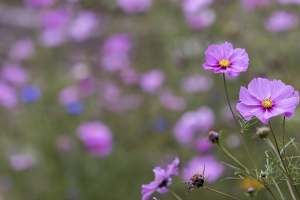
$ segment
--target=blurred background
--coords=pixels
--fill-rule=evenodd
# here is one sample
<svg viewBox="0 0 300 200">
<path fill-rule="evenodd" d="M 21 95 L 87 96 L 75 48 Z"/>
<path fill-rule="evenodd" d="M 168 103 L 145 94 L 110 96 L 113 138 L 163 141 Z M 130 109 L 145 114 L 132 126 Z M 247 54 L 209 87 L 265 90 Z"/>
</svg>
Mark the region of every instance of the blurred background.
<svg viewBox="0 0 300 200">
<path fill-rule="evenodd" d="M 250 186 L 258 190 L 256 199 L 271 199 L 268 192 L 255 183 L 221 179 L 234 176 L 234 171 L 221 162 L 234 164 L 219 148 L 206 141 L 209 130 L 223 131 L 221 142 L 225 148 L 251 169 L 251 164 L 246 155 L 226 101 L 221 74 L 214 74 L 203 69 L 202 65 L 205 61 L 204 51 L 212 44 L 220 44 L 228 40 L 236 48 L 245 48 L 250 58 L 249 70 L 228 81 L 229 94 L 234 108 L 237 101 L 240 86 L 246 86 L 254 77 L 266 77 L 270 79 L 279 79 L 299 90 L 300 39 L 298 23 L 300 0 L 108 0 L 2 0 L 0 6 L 0 199 L 49 200 L 59 199 L 76 200 L 86 200 L 103 199 L 108 200 L 141 199 L 141 186 L 154 180 L 152 169 L 158 166 L 165 167 L 177 156 L 180 160 L 178 177 L 174 177 L 170 188 L 184 199 L 224 199 L 218 195 L 203 189 L 196 189 L 186 196 L 187 186 L 180 181 L 189 179 L 191 173 L 201 172 L 206 165 L 206 175 L 211 174 L 206 185 L 241 199 L 247 199 L 245 193 Z M 263 125 L 259 122 L 244 135 L 250 150 L 260 168 L 264 171 L 266 144 L 255 136 L 256 128 Z M 287 119 L 287 130 L 291 137 L 299 138 L 300 112 L 298 108 L 292 118 Z M 170 193 L 164 195 L 153 193 L 158 199 L 175 199 Z M 280 133 L 280 118 L 272 119 L 276 131 Z M 281 183 L 282 191 L 287 194 L 286 185 Z"/>
</svg>

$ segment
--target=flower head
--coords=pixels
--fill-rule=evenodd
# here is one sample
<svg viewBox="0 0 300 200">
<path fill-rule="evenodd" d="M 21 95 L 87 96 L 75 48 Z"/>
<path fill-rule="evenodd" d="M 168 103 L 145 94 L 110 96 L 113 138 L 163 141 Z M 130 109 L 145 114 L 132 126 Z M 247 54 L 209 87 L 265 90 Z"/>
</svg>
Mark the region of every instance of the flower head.
<svg viewBox="0 0 300 200">
<path fill-rule="evenodd" d="M 280 32 L 295 28 L 298 26 L 298 17 L 296 14 L 284 11 L 276 11 L 271 14 L 271 15 L 265 22 L 265 29 L 270 32 Z"/>
<path fill-rule="evenodd" d="M 299 102 L 299 96 L 297 91 L 295 91 L 293 87 L 285 84 L 279 80 L 270 81 L 264 78 L 255 78 L 250 82 L 248 86 L 248 91 L 245 87 L 241 87 L 240 91 L 239 96 L 241 102 L 237 104 L 236 108 L 245 119 L 248 120 L 255 116 L 261 121 L 265 124 L 268 124 L 269 118 L 283 114 L 287 117 L 290 117 L 293 113 L 296 107 Z"/>
<path fill-rule="evenodd" d="M 162 194 L 166 193 L 169 191 L 168 188 L 172 183 L 172 176 L 177 176 L 178 174 L 178 169 L 177 167 L 179 163 L 180 162 L 178 158 L 176 157 L 171 164 L 168 165 L 166 170 L 159 167 L 154 168 L 153 171 L 155 175 L 155 180 L 146 185 L 142 185 L 142 200 L 147 200 L 151 195 L 153 193 L 156 191 Z"/>
<path fill-rule="evenodd" d="M 205 51 L 206 59 L 206 63 L 203 64 L 204 69 L 210 70 L 214 70 L 215 73 L 224 73 L 228 72 L 228 76 L 231 77 L 237 76 L 240 72 L 243 72 L 247 70 L 249 64 L 249 60 L 248 55 L 245 50 L 245 49 L 238 48 L 234 49 L 233 48 L 232 44 L 225 42 L 224 44 L 218 45 L 213 44 Z"/>
</svg>

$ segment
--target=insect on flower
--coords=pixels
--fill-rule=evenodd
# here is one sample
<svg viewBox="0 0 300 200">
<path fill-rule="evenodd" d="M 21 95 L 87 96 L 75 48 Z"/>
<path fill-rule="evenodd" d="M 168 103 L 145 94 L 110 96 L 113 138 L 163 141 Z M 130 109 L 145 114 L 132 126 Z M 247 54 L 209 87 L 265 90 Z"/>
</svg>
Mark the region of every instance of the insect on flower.
<svg viewBox="0 0 300 200">
<path fill-rule="evenodd" d="M 184 183 L 188 185 L 187 192 L 187 194 L 192 190 L 195 188 L 198 188 L 203 187 L 203 186 L 205 182 L 208 179 L 209 175 L 205 180 L 204 176 L 205 170 L 205 165 L 203 171 L 203 172 L 201 175 L 199 172 L 194 174 L 191 176 L 190 180 L 187 181 L 183 181 Z"/>
</svg>

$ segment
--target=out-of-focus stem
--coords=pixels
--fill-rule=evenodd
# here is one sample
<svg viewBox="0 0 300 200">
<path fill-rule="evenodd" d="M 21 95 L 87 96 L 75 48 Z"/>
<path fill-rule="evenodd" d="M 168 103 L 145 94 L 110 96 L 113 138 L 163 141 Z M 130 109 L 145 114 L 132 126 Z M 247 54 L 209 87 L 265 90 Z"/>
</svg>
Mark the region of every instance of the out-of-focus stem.
<svg viewBox="0 0 300 200">
<path fill-rule="evenodd" d="M 174 191 L 170 190 L 171 194 L 178 200 L 182 200 L 183 199 L 179 197 Z"/>
<path fill-rule="evenodd" d="M 204 188 L 211 191 L 219 194 L 227 197 L 235 200 L 239 200 L 238 199 L 229 195 L 224 193 L 210 188 L 206 186 L 202 187 Z"/>
<path fill-rule="evenodd" d="M 239 130 L 241 137 L 242 142 L 245 148 L 247 153 L 251 160 L 255 168 L 256 170 L 257 168 L 257 167 L 250 153 L 245 141 L 243 137 L 243 132 L 236 118 L 231 106 L 228 94 L 228 92 L 226 82 L 225 75 L 223 72 L 223 79 L 225 90 L 227 101 L 231 112 L 237 127 Z"/>
<path fill-rule="evenodd" d="M 270 121 L 269 122 L 270 132 L 271 132 L 274 139 L 277 151 L 278 154 L 282 164 L 286 173 L 288 179 L 291 180 L 292 180 L 292 178 L 287 167 L 286 166 L 284 161 L 280 153 L 280 149 L 279 148 L 278 143 L 274 134 Z M 300 198 L 300 195 L 298 190 L 296 186 L 294 185 L 293 184 L 294 189 L 296 192 L 298 197 Z"/>
<path fill-rule="evenodd" d="M 220 148 L 232 159 L 238 164 L 242 167 L 247 171 L 249 170 L 240 162 L 226 150 L 219 142 L 217 143 Z"/>
</svg>

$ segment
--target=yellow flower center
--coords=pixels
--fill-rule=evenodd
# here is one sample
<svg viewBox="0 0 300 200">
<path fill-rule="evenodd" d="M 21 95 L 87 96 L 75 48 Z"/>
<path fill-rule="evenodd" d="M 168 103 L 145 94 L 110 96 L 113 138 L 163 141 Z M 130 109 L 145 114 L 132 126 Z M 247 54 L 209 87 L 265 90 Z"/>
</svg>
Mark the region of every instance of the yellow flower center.
<svg viewBox="0 0 300 200">
<path fill-rule="evenodd" d="M 223 59 L 219 61 L 219 65 L 224 68 L 225 68 L 229 67 L 230 63 L 230 61 L 226 59 Z"/>
<path fill-rule="evenodd" d="M 262 101 L 262 106 L 265 108 L 271 108 L 273 104 L 273 103 L 270 99 L 266 99 Z"/>
</svg>

